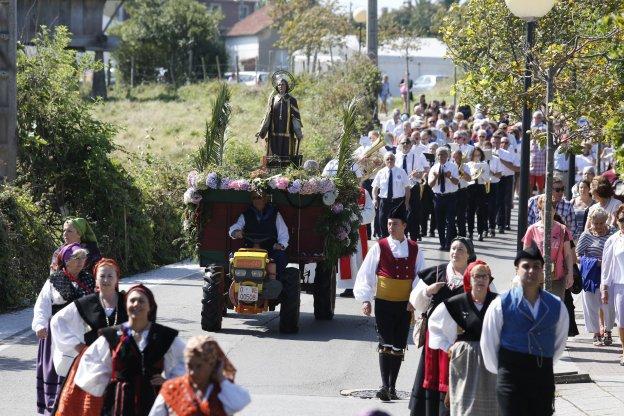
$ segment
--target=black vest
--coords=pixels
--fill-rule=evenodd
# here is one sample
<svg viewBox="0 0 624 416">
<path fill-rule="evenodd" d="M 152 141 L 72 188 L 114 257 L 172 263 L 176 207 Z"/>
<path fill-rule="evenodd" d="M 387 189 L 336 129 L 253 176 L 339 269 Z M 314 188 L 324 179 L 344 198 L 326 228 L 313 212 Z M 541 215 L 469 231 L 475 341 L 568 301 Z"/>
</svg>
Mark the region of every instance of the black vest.
<svg viewBox="0 0 624 416">
<path fill-rule="evenodd" d="M 244 231 L 251 234 L 258 234 L 272 236 L 272 238 L 260 244 L 261 248 L 268 251 L 272 249 L 275 243 L 277 243 L 277 231 L 276 220 L 278 211 L 276 207 L 270 204 L 267 204 L 261 220 L 258 220 L 255 209 L 251 207 L 244 211 L 243 214 L 245 222 Z M 245 241 L 245 247 L 250 248 L 254 246 L 250 241 Z"/>
<path fill-rule="evenodd" d="M 100 329 L 108 327 L 105 312 L 101 304 L 98 292 L 74 301 L 78 312 L 81 317 L 91 329 L 91 330 L 84 334 L 85 344 L 90 345 L 98 338 Z M 109 319 L 111 325 L 123 323 L 128 320 L 127 314 L 124 303 L 124 294 L 119 292 L 117 307 Z"/>
<path fill-rule="evenodd" d="M 485 313 L 491 302 L 498 295 L 495 293 L 487 292 L 483 307 L 480 311 L 477 309 L 469 293 L 464 293 L 452 297 L 444 302 L 450 315 L 464 332 L 458 335 L 457 341 L 480 341 L 483 321 Z"/>
<path fill-rule="evenodd" d="M 178 334 L 174 329 L 154 323 L 152 323 L 148 336 L 147 347 L 141 352 L 138 347 L 133 337 L 128 338 L 126 345 L 121 347 L 120 351 L 115 353 L 121 338 L 121 326 L 105 328 L 100 331 L 106 339 L 111 351 L 113 370 L 110 383 L 105 391 L 102 415 L 113 414 L 112 409 L 121 409 L 114 415 L 133 416 L 147 416 L 159 392 L 159 387 L 151 384 L 150 380 L 154 375 L 162 373 L 164 366 L 164 356 L 171 346 Z"/>
<path fill-rule="evenodd" d="M 418 273 L 419 278 L 422 280 L 428 285 L 438 282 L 442 282 L 446 281 L 446 264 L 445 264 L 424 269 Z M 452 290 L 447 286 L 445 285 L 437 293 L 433 295 L 430 306 L 427 312 L 427 317 L 430 317 L 437 305 L 456 295 L 464 293 L 462 285 Z"/>
</svg>

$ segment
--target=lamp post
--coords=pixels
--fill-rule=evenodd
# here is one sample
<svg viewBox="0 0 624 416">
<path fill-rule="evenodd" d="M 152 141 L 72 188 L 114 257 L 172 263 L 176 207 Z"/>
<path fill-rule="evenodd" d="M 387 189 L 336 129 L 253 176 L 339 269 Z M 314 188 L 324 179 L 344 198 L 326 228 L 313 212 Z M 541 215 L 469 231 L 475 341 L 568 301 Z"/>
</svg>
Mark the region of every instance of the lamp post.
<svg viewBox="0 0 624 416">
<path fill-rule="evenodd" d="M 524 20 L 525 24 L 527 54 L 525 64 L 524 91 L 526 95 L 532 83 L 531 62 L 531 57 L 530 52 L 534 43 L 535 23 L 536 19 L 543 17 L 551 10 L 556 0 L 505 0 L 506 5 L 515 16 Z M 522 239 L 527 229 L 528 217 L 528 202 L 530 190 L 529 187 L 530 142 L 529 132 L 531 120 L 531 115 L 529 107 L 528 98 L 525 97 L 522 115 L 522 125 L 523 133 L 521 147 L 520 193 L 517 244 L 518 249 L 522 248 Z"/>
<path fill-rule="evenodd" d="M 361 54 L 363 40 L 362 37 L 362 32 L 363 28 L 367 21 L 367 16 L 368 14 L 366 8 L 358 8 L 353 11 L 353 19 L 356 23 L 359 29 L 359 48 L 358 50 Z"/>
</svg>

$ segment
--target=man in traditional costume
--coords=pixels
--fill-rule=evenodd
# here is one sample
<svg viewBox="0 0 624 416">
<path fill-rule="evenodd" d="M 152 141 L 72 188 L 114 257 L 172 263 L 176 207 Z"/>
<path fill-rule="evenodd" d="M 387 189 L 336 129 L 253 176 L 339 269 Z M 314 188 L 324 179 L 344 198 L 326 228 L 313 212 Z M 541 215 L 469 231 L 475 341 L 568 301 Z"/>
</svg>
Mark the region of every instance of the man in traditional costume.
<svg viewBox="0 0 624 416">
<path fill-rule="evenodd" d="M 381 239 L 369 250 L 357 275 L 354 290 L 355 299 L 362 302 L 362 310 L 365 316 L 371 316 L 373 298 L 375 302 L 375 319 L 379 342 L 378 350 L 382 385 L 376 396 L 383 401 L 398 400 L 395 386 L 406 348 L 411 319 L 411 309 L 408 304 L 409 295 L 418 282 L 417 273 L 424 267 L 424 256 L 417 243 L 404 237 L 407 224 L 405 207 L 400 205 L 392 210 L 388 217 L 387 225 L 389 236 Z"/>
<path fill-rule="evenodd" d="M 485 315 L 480 345 L 485 366 L 490 372 L 498 374 L 496 392 L 502 416 L 545 416 L 554 414 L 555 385 L 554 381 L 553 362 L 559 358 L 564 350 L 568 332 L 569 320 L 565 304 L 557 297 L 542 289 L 544 275 L 543 271 L 544 261 L 539 249 L 534 245 L 519 252 L 514 262 L 520 284 L 492 301 Z"/>
<path fill-rule="evenodd" d="M 200 335 L 189 339 L 184 354 L 188 374 L 169 380 L 164 383 L 148 416 L 219 416 L 232 415 L 240 411 L 250 403 L 251 399 L 247 390 L 235 384 L 234 379 L 236 370 L 215 340 L 207 335 Z"/>
<path fill-rule="evenodd" d="M 454 296 L 440 304 L 433 312 L 428 322 L 430 347 L 447 352 L 450 358 L 449 369 L 449 388 L 446 401 L 449 406 L 451 416 L 495 416 L 499 414 L 495 392 L 496 376 L 488 371 L 484 366 L 479 344 L 484 316 L 488 307 L 498 294 L 489 291 L 489 285 L 492 279 L 489 266 L 480 259 L 469 264 L 464 274 L 464 293 Z"/>
<path fill-rule="evenodd" d="M 301 141 L 303 138 L 301 119 L 297 101 L 290 93 L 290 87 L 288 81 L 285 77 L 279 77 L 275 86 L 275 90 L 269 98 L 267 111 L 259 132 L 255 136 L 263 140 L 268 134 L 269 156 L 291 156 L 295 155 L 297 150 L 296 141 Z"/>
</svg>

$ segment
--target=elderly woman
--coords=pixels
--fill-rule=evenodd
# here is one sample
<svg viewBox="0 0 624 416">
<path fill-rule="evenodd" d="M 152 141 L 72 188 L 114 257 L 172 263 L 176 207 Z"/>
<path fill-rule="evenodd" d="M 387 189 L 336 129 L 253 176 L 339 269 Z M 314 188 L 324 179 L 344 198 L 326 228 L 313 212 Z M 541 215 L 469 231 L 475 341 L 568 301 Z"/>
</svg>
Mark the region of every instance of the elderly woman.
<svg viewBox="0 0 624 416">
<path fill-rule="evenodd" d="M 589 228 L 581 234 L 576 248 L 576 252 L 579 259 L 580 268 L 583 284 L 583 310 L 586 328 L 589 333 L 594 333 L 593 342 L 596 346 L 612 344 L 612 338 L 611 331 L 613 327 L 613 305 L 602 305 L 599 288 L 604 246 L 607 240 L 615 231 L 607 226 L 609 215 L 603 208 L 596 208 L 588 215 Z M 599 314 L 604 319 L 604 338 L 602 338 L 599 322 Z"/>
<path fill-rule="evenodd" d="M 585 228 L 585 224 L 587 211 L 594 203 L 590 191 L 591 183 L 585 180 L 578 183 L 578 196 L 574 197 L 571 202 L 573 203 L 575 224 L 573 237 L 576 242 Z"/>
<path fill-rule="evenodd" d="M 63 375 L 68 374 L 58 401 L 56 415 L 63 416 L 93 414 L 95 409 L 101 408 L 101 398 L 90 395 L 75 385 L 74 378 L 83 352 L 98 338 L 100 329 L 117 325 L 128 320 L 124 301 L 123 292 L 119 292 L 118 285 L 120 277 L 120 268 L 113 259 L 103 258 L 93 267 L 96 279 L 96 293 L 77 299 L 54 316 L 50 324 L 53 342 L 55 367 L 58 373 Z"/>
<path fill-rule="evenodd" d="M 483 319 L 490 302 L 498 295 L 489 291 L 489 286 L 492 279 L 490 267 L 480 259 L 469 264 L 464 274 L 463 283 L 464 293 L 451 297 L 436 308 L 429 319 L 430 347 L 447 352 L 450 358 L 449 369 L 449 389 L 447 397 L 451 415 L 467 416 L 498 415 L 498 407 L 495 394 L 496 376 L 488 371 L 484 366 L 480 348 L 480 342 Z"/>
<path fill-rule="evenodd" d="M 476 260 L 473 244 L 470 239 L 459 237 L 452 241 L 450 251 L 450 261 L 445 265 L 436 266 L 425 269 L 417 274 L 420 279 L 410 295 L 410 303 L 414 309 L 414 315 L 429 318 L 439 304 L 456 295 L 463 293 L 463 277 L 469 262 Z M 419 415 L 436 416 L 446 414 L 446 408 L 443 402 L 444 396 L 448 389 L 448 357 L 446 353 L 431 347 L 429 330 L 425 328 L 426 338 L 418 369 L 413 387 L 409 406 L 412 415 Z"/>
<path fill-rule="evenodd" d="M 36 368 L 37 374 L 37 404 L 38 414 L 51 414 L 61 389 L 63 378 L 57 374 L 53 365 L 52 346 L 52 338 L 49 328 L 51 318 L 64 307 L 70 303 L 86 295 L 93 293 L 95 284 L 91 275 L 84 267 L 88 252 L 78 244 L 74 243 L 64 246 L 59 252 L 57 262 L 59 269 L 51 273 L 40 292 L 34 306 L 32 328 L 39 339 L 39 345 Z"/>
<path fill-rule="evenodd" d="M 214 339 L 206 335 L 200 335 L 190 339 L 184 352 L 188 374 L 165 382 L 148 416 L 189 415 L 231 415 L 240 411 L 251 402 L 250 396 L 247 390 L 234 384 L 235 369 Z"/>
<path fill-rule="evenodd" d="M 616 210 L 622 205 L 622 202 L 614 198 L 614 192 L 611 183 L 604 177 L 599 176 L 592 179 L 590 191 L 591 189 L 592 196 L 596 203 L 589 208 L 588 215 L 594 209 L 601 207 L 610 214 L 609 220 L 606 222 L 610 226 L 616 226 L 615 215 Z M 587 222 L 585 229 L 589 227 L 589 222 Z"/>
<path fill-rule="evenodd" d="M 102 257 L 99 250 L 97 240 L 88 222 L 83 218 L 68 218 L 63 225 L 63 240 L 65 245 L 76 243 L 87 250 L 88 254 L 87 259 L 84 266 L 87 270 L 91 271 L 95 263 Z M 50 267 L 50 270 L 57 270 L 58 266 L 57 260 L 58 254 L 62 247 L 57 249 L 53 255 Z"/>
<path fill-rule="evenodd" d="M 604 304 L 612 304 L 615 312 L 615 321 L 617 322 L 620 339 L 624 340 L 624 206 L 620 206 L 615 213 L 615 217 L 617 224 L 619 230 L 606 240 L 603 252 L 603 260 L 601 272 L 601 298 Z M 622 343 L 623 347 L 622 355 L 620 359 L 620 365 L 624 365 L 624 343 Z"/>
<path fill-rule="evenodd" d="M 554 265 L 554 270 L 551 293 L 557 296 L 563 301 L 566 289 L 572 286 L 573 282 L 573 254 L 570 242 L 573 238 L 566 226 L 553 219 L 552 223 L 551 244 L 551 251 L 550 255 Z M 545 231 L 544 225 L 545 223 L 545 196 L 541 194 L 538 198 L 537 205 L 540 216 L 540 221 L 529 226 L 523 238 L 523 246 L 525 250 L 536 244 L 543 256 L 544 251 Z M 554 217 L 554 207 L 551 213 Z"/>
<path fill-rule="evenodd" d="M 185 368 L 183 354 L 185 344 L 178 336 L 178 331 L 156 323 L 157 306 L 152 292 L 140 283 L 130 288 L 126 295 L 125 305 L 129 321 L 117 326 L 101 329 L 101 335 L 84 353 L 75 377 L 75 384 L 91 395 L 103 398 L 102 414 L 123 415 L 147 416 L 152 407 L 164 380 L 162 374 L 168 379 L 185 374 Z"/>
</svg>

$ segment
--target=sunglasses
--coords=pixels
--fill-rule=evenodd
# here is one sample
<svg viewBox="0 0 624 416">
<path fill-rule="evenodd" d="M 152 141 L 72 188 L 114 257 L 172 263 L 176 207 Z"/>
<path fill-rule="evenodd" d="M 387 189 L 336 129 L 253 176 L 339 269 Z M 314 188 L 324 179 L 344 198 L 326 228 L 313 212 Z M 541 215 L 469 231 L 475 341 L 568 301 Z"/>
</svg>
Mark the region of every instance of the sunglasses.
<svg viewBox="0 0 624 416">
<path fill-rule="evenodd" d="M 623 223 L 624 225 L 624 217 L 619 217 L 621 218 L 617 218 L 617 220 L 619 223 Z"/>
<path fill-rule="evenodd" d="M 557 187 L 552 189 L 554 190 L 552 191 L 559 192 L 563 192 L 565 188 L 563 187 Z"/>
</svg>

